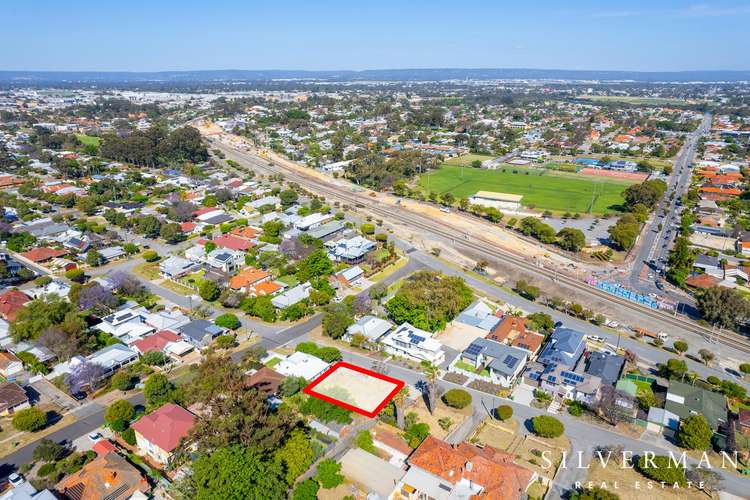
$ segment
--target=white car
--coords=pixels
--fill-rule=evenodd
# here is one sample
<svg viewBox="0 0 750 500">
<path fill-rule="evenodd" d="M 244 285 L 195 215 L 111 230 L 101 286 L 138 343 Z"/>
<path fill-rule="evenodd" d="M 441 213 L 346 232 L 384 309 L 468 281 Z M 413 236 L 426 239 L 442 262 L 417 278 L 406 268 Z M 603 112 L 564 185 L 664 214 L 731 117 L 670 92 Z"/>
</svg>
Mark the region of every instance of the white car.
<svg viewBox="0 0 750 500">
<path fill-rule="evenodd" d="M 605 339 L 602 337 L 600 336 L 590 335 L 589 334 L 588 339 L 594 342 L 600 342 L 598 343 L 604 342 Z"/>
<path fill-rule="evenodd" d="M 101 433 L 97 432 L 93 432 L 88 435 L 89 440 L 93 442 L 96 442 L 103 438 L 102 437 Z"/>
</svg>

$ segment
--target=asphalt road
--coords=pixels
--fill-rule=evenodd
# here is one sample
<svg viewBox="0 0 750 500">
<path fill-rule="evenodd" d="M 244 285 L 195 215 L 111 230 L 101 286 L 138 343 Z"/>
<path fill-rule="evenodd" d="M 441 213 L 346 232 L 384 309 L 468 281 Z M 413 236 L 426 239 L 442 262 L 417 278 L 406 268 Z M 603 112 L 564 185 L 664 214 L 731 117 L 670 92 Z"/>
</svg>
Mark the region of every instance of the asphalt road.
<svg viewBox="0 0 750 500">
<path fill-rule="evenodd" d="M 698 129 L 687 136 L 686 143 L 676 157 L 669 183 L 667 193 L 644 228 L 642 234 L 637 253 L 634 259 L 629 279 L 630 287 L 643 293 L 648 294 L 654 293 L 658 295 L 666 296 L 692 307 L 695 301 L 681 293 L 674 293 L 664 288 L 656 287 L 656 282 L 664 282 L 653 267 L 660 267 L 665 268 L 669 253 L 678 230 L 675 226 L 680 226 L 680 206 L 682 196 L 689 190 L 692 174 L 692 170 L 689 166 L 693 161 L 699 138 L 709 130 L 711 122 L 711 115 L 706 113 Z M 643 263 L 655 262 L 649 272 L 654 276 L 641 281 L 640 275 Z M 669 199 L 669 193 L 674 193 L 673 199 Z M 663 225 L 660 230 L 659 224 Z"/>
</svg>

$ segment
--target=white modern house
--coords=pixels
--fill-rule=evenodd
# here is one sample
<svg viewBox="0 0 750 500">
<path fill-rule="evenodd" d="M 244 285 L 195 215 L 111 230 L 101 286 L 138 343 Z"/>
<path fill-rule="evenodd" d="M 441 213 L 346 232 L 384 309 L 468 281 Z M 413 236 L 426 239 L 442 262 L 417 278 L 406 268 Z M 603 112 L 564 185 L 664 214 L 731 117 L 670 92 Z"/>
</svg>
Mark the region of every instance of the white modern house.
<svg viewBox="0 0 750 500">
<path fill-rule="evenodd" d="M 442 344 L 436 340 L 432 338 L 433 334 L 415 327 L 410 324 L 405 322 L 393 331 L 382 337 L 381 344 L 385 351 L 393 355 L 405 357 L 419 362 L 426 361 L 438 365 L 445 361 L 445 354 Z"/>
<path fill-rule="evenodd" d="M 273 370 L 285 376 L 301 377 L 307 380 L 311 380 L 315 378 L 328 368 L 329 364 L 319 358 L 303 352 L 294 352 L 286 358 L 281 361 L 274 366 Z"/>
<path fill-rule="evenodd" d="M 309 297 L 312 287 L 309 281 L 298 285 L 281 294 L 277 295 L 271 299 L 272 304 L 279 309 L 285 308 L 295 304 Z"/>
<path fill-rule="evenodd" d="M 449 371 L 463 374 L 472 379 L 482 380 L 508 388 L 514 385 L 518 377 L 524 369 L 528 360 L 528 351 L 481 337 L 474 340 L 451 364 Z"/>
</svg>

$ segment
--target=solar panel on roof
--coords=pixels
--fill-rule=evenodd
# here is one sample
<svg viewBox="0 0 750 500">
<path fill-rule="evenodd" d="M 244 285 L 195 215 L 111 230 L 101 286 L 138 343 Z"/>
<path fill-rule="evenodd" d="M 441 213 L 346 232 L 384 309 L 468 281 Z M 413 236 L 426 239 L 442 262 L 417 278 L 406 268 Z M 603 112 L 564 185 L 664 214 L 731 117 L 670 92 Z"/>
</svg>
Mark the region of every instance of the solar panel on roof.
<svg viewBox="0 0 750 500">
<path fill-rule="evenodd" d="M 413 343 L 420 343 L 425 341 L 425 337 L 420 336 L 410 333 L 409 332 L 408 336 Z"/>
<path fill-rule="evenodd" d="M 510 368 L 511 368 L 517 364 L 518 360 L 518 359 L 511 355 L 506 355 L 505 359 L 503 360 L 503 364 Z"/>
<path fill-rule="evenodd" d="M 549 382 L 555 382 L 556 380 L 556 376 L 549 376 L 548 379 Z"/>
<path fill-rule="evenodd" d="M 481 352 L 482 348 L 480 345 L 476 344 L 471 344 L 466 350 L 466 354 L 473 355 L 479 354 Z"/>
</svg>

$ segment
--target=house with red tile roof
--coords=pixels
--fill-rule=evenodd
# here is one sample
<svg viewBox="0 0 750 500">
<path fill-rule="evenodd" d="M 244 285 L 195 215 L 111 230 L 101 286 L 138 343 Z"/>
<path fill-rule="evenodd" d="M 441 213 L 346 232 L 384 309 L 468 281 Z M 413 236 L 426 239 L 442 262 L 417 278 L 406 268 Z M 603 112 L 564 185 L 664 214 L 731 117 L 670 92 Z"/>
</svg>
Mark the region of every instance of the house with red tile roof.
<svg viewBox="0 0 750 500">
<path fill-rule="evenodd" d="M 509 315 L 505 315 L 502 320 L 494 330 L 488 334 L 485 338 L 503 343 L 529 351 L 533 355 L 538 352 L 545 339 L 544 335 L 526 329 L 526 319 Z"/>
<path fill-rule="evenodd" d="M 93 445 L 92 450 L 97 453 L 98 456 L 104 456 L 112 452 L 117 452 L 117 448 L 112 442 L 107 439 L 100 439 Z"/>
<path fill-rule="evenodd" d="M 164 465 L 168 464 L 173 452 L 188 435 L 190 431 L 195 424 L 197 419 L 195 415 L 182 407 L 172 403 L 167 403 L 155 411 L 142 417 L 132 425 L 136 438 L 136 442 L 140 452 L 159 463 Z"/>
<path fill-rule="evenodd" d="M 273 295 L 280 292 L 285 289 L 285 285 L 279 283 L 275 281 L 266 281 L 250 286 L 247 291 L 248 295 L 253 297 L 264 296 L 269 295 L 267 296 Z"/>
<path fill-rule="evenodd" d="M 189 234 L 193 232 L 194 232 L 197 227 L 197 225 L 193 222 L 184 222 L 180 224 L 180 228 L 181 232 Z"/>
<path fill-rule="evenodd" d="M 68 254 L 68 251 L 63 249 L 55 249 L 47 247 L 38 247 L 22 253 L 19 255 L 33 262 L 38 263 L 45 262 L 52 259 L 62 257 Z"/>
<path fill-rule="evenodd" d="M 178 334 L 170 330 L 160 330 L 151 335 L 142 338 L 132 344 L 132 347 L 141 354 L 145 354 L 154 351 L 162 352 L 169 343 L 178 342 L 183 339 Z"/>
<path fill-rule="evenodd" d="M 685 284 L 691 288 L 704 289 L 710 288 L 717 285 L 721 282 L 721 279 L 711 275 L 707 274 L 698 274 L 689 277 L 685 280 Z"/>
<path fill-rule="evenodd" d="M 253 240 L 257 238 L 260 232 L 255 228 L 248 226 L 243 227 L 238 227 L 231 230 L 230 234 L 246 239 Z"/>
<path fill-rule="evenodd" d="M 31 301 L 31 298 L 27 295 L 19 290 L 11 289 L 0 294 L 0 316 L 7 321 L 14 321 L 18 312 L 22 309 L 27 302 Z"/>
<path fill-rule="evenodd" d="M 271 280 L 272 275 L 265 271 L 253 267 L 249 267 L 242 270 L 230 279 L 229 286 L 231 289 L 240 291 L 244 293 L 248 293 L 250 288 L 254 287 L 263 283 Z"/>
<path fill-rule="evenodd" d="M 78 471 L 63 478 L 55 487 L 58 497 L 67 500 L 99 500 L 103 499 L 124 500 L 132 497 L 139 491 L 142 499 L 151 489 L 149 483 L 139 470 L 118 453 L 110 452 L 87 463 Z"/>
<path fill-rule="evenodd" d="M 408 459 L 409 469 L 397 488 L 402 496 L 410 499 L 425 498 L 464 498 L 518 500 L 524 497 L 528 488 L 537 477 L 536 473 L 513 463 L 515 456 L 488 446 L 482 448 L 466 443 L 451 445 L 432 436 L 428 436 Z"/>
<path fill-rule="evenodd" d="M 245 251 L 257 245 L 250 240 L 229 234 L 224 234 L 212 240 L 218 246 L 216 247 L 226 248 L 239 251 Z"/>
</svg>

